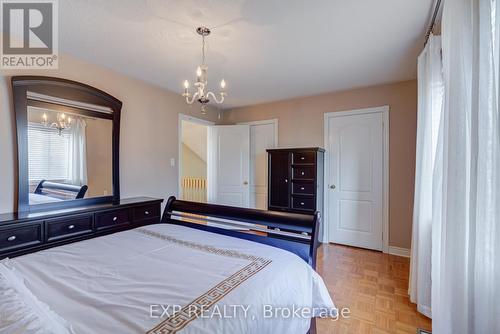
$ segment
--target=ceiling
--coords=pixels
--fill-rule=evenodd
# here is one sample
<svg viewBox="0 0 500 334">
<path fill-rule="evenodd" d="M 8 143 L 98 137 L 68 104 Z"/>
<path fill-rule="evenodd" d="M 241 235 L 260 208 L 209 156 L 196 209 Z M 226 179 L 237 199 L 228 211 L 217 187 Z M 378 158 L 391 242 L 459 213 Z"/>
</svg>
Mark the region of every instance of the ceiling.
<svg viewBox="0 0 500 334">
<path fill-rule="evenodd" d="M 59 26 L 61 51 L 180 93 L 184 79 L 193 80 L 201 57 L 201 39 L 195 32 L 195 27 L 203 25 L 213 28 L 208 40 L 209 85 L 215 90 L 223 77 L 227 82 L 229 95 L 222 108 L 229 108 L 327 92 L 416 78 L 416 58 L 423 45 L 423 38 L 434 0 L 169 0 L 60 0 Z"/>
</svg>

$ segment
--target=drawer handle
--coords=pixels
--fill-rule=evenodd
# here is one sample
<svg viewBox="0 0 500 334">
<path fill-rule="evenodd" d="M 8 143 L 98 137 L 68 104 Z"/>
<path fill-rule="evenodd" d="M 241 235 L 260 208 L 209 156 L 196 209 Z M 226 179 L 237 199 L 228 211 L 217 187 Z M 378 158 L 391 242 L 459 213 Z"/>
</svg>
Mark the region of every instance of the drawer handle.
<svg viewBox="0 0 500 334">
<path fill-rule="evenodd" d="M 113 217 L 113 221 L 117 221 L 118 217 L 114 216 L 116 217 Z"/>
<path fill-rule="evenodd" d="M 304 206 L 306 204 L 304 202 L 300 202 L 300 205 Z"/>
<path fill-rule="evenodd" d="M 75 228 L 75 225 L 69 225 L 68 228 L 70 230 Z"/>
<path fill-rule="evenodd" d="M 145 215 L 149 215 L 149 211 L 145 211 L 144 213 Z"/>
<path fill-rule="evenodd" d="M 7 241 L 11 242 L 12 241 L 16 240 L 16 236 L 11 236 L 7 238 Z"/>
<path fill-rule="evenodd" d="M 305 188 L 304 187 L 300 187 L 301 190 L 305 190 Z"/>
</svg>

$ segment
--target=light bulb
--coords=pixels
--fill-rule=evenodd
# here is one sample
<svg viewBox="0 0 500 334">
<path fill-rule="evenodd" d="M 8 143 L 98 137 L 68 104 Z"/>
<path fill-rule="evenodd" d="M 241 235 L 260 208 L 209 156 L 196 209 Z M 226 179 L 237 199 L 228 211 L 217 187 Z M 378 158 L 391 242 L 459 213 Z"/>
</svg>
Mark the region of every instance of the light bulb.
<svg viewBox="0 0 500 334">
<path fill-rule="evenodd" d="M 43 113 L 42 118 L 44 122 L 46 122 L 48 118 L 46 113 Z"/>
<path fill-rule="evenodd" d="M 225 89 L 226 85 L 226 83 L 224 79 L 222 79 L 220 83 L 220 87 L 223 89 Z"/>
<path fill-rule="evenodd" d="M 66 116 L 63 112 L 61 115 L 60 113 L 60 118 L 63 120 L 65 120 Z"/>
<path fill-rule="evenodd" d="M 68 117 L 68 121 L 67 119 L 68 124 L 70 124 L 72 120 L 71 117 Z"/>
<path fill-rule="evenodd" d="M 189 84 L 190 85 L 188 80 L 185 80 L 184 83 L 184 88 L 187 89 L 189 88 Z"/>
<path fill-rule="evenodd" d="M 199 77 L 201 77 L 202 73 L 202 70 L 200 66 L 198 66 L 196 71 L 196 75 Z"/>
</svg>

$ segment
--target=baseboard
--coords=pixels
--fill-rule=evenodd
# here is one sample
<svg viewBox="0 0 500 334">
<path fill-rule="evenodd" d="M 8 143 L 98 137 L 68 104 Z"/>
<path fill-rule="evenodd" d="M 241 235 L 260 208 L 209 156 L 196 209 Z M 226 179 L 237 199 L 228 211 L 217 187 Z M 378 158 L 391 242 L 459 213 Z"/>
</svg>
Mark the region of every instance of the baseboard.
<svg viewBox="0 0 500 334">
<path fill-rule="evenodd" d="M 398 256 L 410 258 L 410 249 L 393 246 L 389 246 L 389 254 Z"/>
</svg>

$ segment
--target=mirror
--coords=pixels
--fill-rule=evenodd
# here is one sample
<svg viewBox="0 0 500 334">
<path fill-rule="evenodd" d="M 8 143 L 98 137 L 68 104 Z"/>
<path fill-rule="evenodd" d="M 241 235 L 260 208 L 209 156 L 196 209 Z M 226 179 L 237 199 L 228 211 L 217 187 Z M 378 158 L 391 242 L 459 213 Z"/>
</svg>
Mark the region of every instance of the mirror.
<svg viewBox="0 0 500 334">
<path fill-rule="evenodd" d="M 29 204 L 33 205 L 67 200 L 107 196 L 112 193 L 112 120 L 90 117 L 76 113 L 69 113 L 59 112 L 53 109 L 40 108 L 28 105 L 28 156 Z"/>
<path fill-rule="evenodd" d="M 12 77 L 18 137 L 19 180 L 19 190 L 18 211 L 34 210 L 91 204 L 119 200 L 118 167 L 118 139 L 121 102 L 101 91 L 86 85 L 62 79 L 42 77 Z"/>
</svg>

